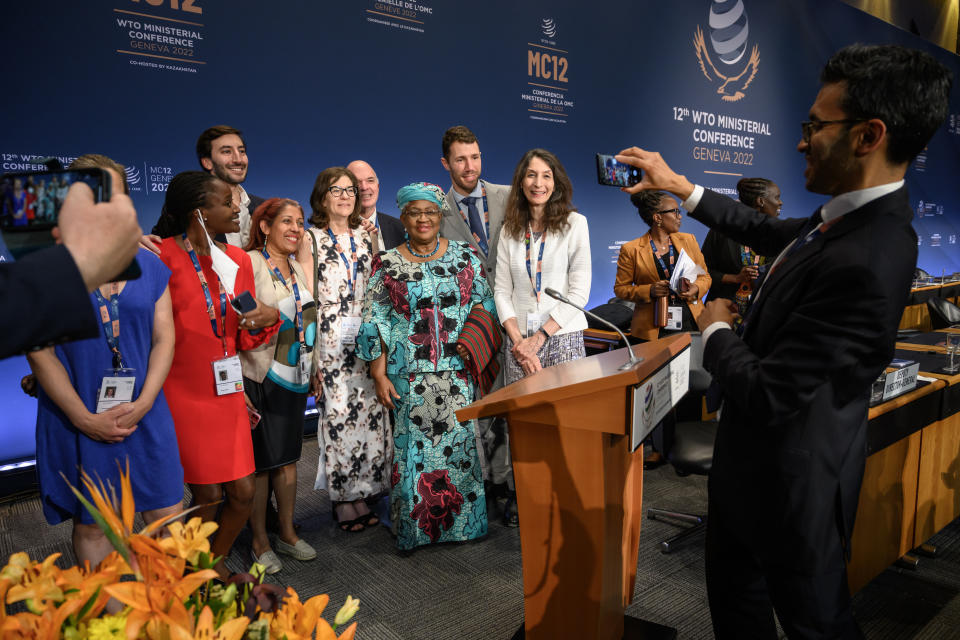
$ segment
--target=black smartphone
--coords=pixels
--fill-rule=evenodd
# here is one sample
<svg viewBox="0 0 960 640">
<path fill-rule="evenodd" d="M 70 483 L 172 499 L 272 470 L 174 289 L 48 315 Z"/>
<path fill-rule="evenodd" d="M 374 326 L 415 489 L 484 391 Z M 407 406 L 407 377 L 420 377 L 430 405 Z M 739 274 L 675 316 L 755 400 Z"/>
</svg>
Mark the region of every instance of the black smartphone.
<svg viewBox="0 0 960 640">
<path fill-rule="evenodd" d="M 249 291 L 245 291 L 231 299 L 231 305 L 238 313 L 243 314 L 255 310 L 257 306 L 256 300 Z"/>
<path fill-rule="evenodd" d="M 109 172 L 98 168 L 82 168 L 3 174 L 0 178 L 0 261 L 15 261 L 32 252 L 52 246 L 55 242 L 52 231 L 57 224 L 61 208 L 70 186 L 77 182 L 84 182 L 92 190 L 95 202 L 108 201 L 113 193 Z M 139 277 L 141 272 L 136 259 L 114 280 L 131 280 Z"/>
<path fill-rule="evenodd" d="M 596 156 L 596 165 L 598 182 L 602 185 L 621 187 L 629 187 L 638 183 L 642 178 L 642 173 L 640 169 L 617 161 L 613 155 L 597 153 Z"/>
</svg>

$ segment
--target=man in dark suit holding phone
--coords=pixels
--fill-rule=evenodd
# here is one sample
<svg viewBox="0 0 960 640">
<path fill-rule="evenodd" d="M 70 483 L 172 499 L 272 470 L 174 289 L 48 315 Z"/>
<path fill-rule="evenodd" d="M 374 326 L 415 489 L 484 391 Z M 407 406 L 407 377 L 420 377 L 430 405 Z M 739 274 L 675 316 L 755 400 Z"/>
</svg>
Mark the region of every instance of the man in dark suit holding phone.
<svg viewBox="0 0 960 640">
<path fill-rule="evenodd" d="M 789 638 L 862 638 L 852 614 L 845 570 L 865 460 L 868 399 L 871 384 L 892 358 L 897 328 L 907 299 L 917 255 L 917 241 L 903 176 L 912 161 L 946 118 L 952 74 L 928 54 L 899 47 L 851 45 L 834 54 L 821 73 L 822 86 L 810 110 L 797 150 L 806 156 L 806 189 L 832 197 L 809 219 L 774 219 L 674 174 L 658 154 L 633 147 L 617 157 L 644 170 L 643 182 L 629 190 L 662 189 L 678 195 L 693 218 L 766 255 L 777 256 L 744 318 L 742 336 L 732 330 L 734 311 L 726 299 L 709 302 L 698 321 L 703 333 L 703 363 L 723 389 L 724 401 L 710 476 L 706 574 L 714 630 L 718 638 L 777 638 L 773 610 Z"/>
</svg>

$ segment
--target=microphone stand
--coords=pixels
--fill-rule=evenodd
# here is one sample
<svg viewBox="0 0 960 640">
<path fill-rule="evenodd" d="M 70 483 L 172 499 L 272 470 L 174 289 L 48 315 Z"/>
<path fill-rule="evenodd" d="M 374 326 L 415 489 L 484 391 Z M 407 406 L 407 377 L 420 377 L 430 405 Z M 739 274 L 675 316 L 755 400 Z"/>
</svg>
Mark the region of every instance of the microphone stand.
<svg viewBox="0 0 960 640">
<path fill-rule="evenodd" d="M 607 320 L 589 311 L 574 303 L 554 289 L 545 287 L 544 291 L 547 295 L 561 302 L 569 305 L 583 312 L 587 315 L 610 327 L 614 331 L 619 334 L 626 344 L 629 357 L 629 360 L 618 368 L 618 370 L 629 370 L 642 362 L 644 358 L 636 356 L 633 352 L 632 347 L 623 332 L 613 324 Z"/>
</svg>

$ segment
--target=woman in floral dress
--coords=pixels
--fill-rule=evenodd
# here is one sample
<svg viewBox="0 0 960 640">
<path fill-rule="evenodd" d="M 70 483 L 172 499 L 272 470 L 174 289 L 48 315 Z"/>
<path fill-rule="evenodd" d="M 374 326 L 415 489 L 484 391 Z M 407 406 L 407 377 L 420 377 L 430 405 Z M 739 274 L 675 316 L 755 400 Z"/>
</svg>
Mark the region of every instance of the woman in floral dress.
<svg viewBox="0 0 960 640">
<path fill-rule="evenodd" d="M 384 408 L 376 401 L 375 388 L 366 364 L 355 355 L 355 341 L 360 322 L 361 303 L 370 270 L 372 246 L 369 234 L 360 227 L 361 208 L 356 177 L 343 167 L 332 167 L 320 172 L 309 200 L 314 213 L 309 221 L 312 225 L 301 244 L 298 259 L 312 285 L 315 277 L 318 314 L 316 369 L 322 383 L 322 412 L 318 433 L 321 451 L 315 488 L 327 490 L 334 505 L 334 516 L 343 531 L 358 532 L 379 522 L 364 500 L 386 491 L 392 444 Z"/>
<path fill-rule="evenodd" d="M 401 551 L 432 543 L 462 541 L 483 537 L 487 532 L 487 514 L 481 465 L 476 448 L 474 421 L 458 422 L 454 411 L 474 401 L 475 382 L 466 370 L 457 341 L 464 322 L 473 307 L 480 304 L 495 318 L 495 305 L 479 256 L 465 243 L 438 238 L 444 194 L 435 184 L 415 183 L 400 190 L 397 203 L 409 238 L 403 245 L 375 256 L 363 306 L 363 319 L 357 341 L 357 355 L 370 363 L 379 401 L 394 412 L 394 460 L 391 478 L 390 511 L 392 528 Z"/>
</svg>

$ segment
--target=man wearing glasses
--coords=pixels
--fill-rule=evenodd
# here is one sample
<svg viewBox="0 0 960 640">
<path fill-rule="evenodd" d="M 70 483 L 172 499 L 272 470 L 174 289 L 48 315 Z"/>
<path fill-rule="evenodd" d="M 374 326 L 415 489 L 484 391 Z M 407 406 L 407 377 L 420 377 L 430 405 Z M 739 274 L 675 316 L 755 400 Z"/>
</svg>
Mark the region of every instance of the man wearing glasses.
<svg viewBox="0 0 960 640">
<path fill-rule="evenodd" d="M 773 610 L 789 638 L 862 638 L 852 615 L 845 568 L 865 461 L 868 398 L 871 384 L 893 357 L 896 332 L 909 291 L 918 249 L 904 177 L 910 163 L 947 117 L 951 73 L 929 55 L 901 47 L 852 45 L 833 55 L 821 73 L 822 86 L 802 127 L 797 150 L 806 156 L 806 189 L 832 197 L 808 219 L 775 219 L 699 186 L 672 171 L 658 154 L 632 147 L 616 158 L 643 169 L 644 179 L 629 191 L 657 188 L 675 193 L 693 218 L 766 255 L 777 256 L 736 333 L 732 330 L 735 308 L 728 300 L 710 301 L 697 321 L 703 332 L 703 364 L 722 388 L 724 400 L 709 483 L 706 577 L 714 629 L 717 638 L 777 638 Z"/>
<path fill-rule="evenodd" d="M 442 139 L 442 166 L 449 172 L 452 184 L 445 197 L 441 235 L 446 238 L 466 242 L 478 251 L 485 265 L 490 286 L 494 287 L 498 243 L 510 186 L 493 184 L 480 179 L 482 162 L 478 141 L 474 133 L 465 126 L 454 126 L 446 131 Z M 508 498 L 504 509 L 503 520 L 509 526 L 519 526 L 513 490 L 513 476 L 505 423 L 502 419 L 481 418 L 477 424 L 486 459 L 485 476 L 489 470 L 493 486 L 487 488 L 488 500 L 504 495 Z M 497 378 L 491 390 L 502 388 L 502 373 Z M 503 372 L 502 352 L 498 355 Z"/>
<path fill-rule="evenodd" d="M 247 193 L 241 185 L 246 179 L 248 167 L 246 145 L 240 130 L 226 125 L 217 125 L 204 131 L 197 140 L 196 151 L 199 163 L 204 170 L 215 175 L 230 186 L 233 196 L 233 202 L 240 207 L 240 232 L 225 234 L 225 242 L 243 249 L 246 245 L 249 235 L 252 213 L 264 199 Z"/>
</svg>

